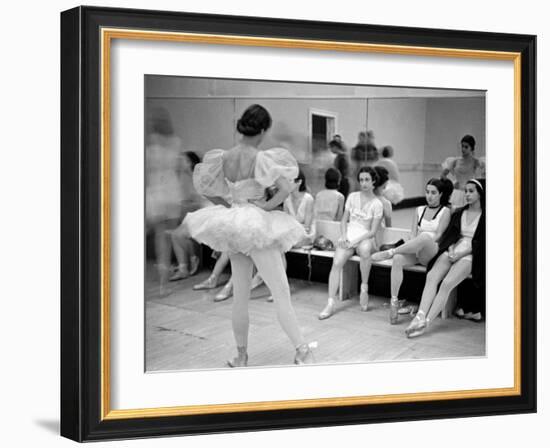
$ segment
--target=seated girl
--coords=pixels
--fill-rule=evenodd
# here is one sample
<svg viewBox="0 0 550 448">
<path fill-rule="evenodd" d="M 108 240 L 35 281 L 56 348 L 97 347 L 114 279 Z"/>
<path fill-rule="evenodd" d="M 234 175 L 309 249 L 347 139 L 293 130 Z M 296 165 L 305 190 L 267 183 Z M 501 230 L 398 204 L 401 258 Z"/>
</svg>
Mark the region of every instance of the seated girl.
<svg viewBox="0 0 550 448">
<path fill-rule="evenodd" d="M 370 254 L 376 250 L 376 235 L 383 217 L 383 205 L 374 193 L 377 183 L 376 171 L 371 167 L 361 167 L 358 172 L 357 177 L 360 187 L 360 191 L 351 193 L 347 199 L 343 216 L 341 222 L 341 237 L 338 241 L 328 282 L 328 301 L 326 306 L 319 315 L 319 319 L 327 319 L 335 312 L 335 299 L 339 284 L 341 271 L 344 265 L 355 252 L 360 256 L 361 284 L 360 301 L 361 309 L 366 312 L 368 305 L 368 288 L 367 284 L 371 266 Z"/>
<path fill-rule="evenodd" d="M 439 249 L 436 255 L 428 264 L 428 273 L 418 313 L 406 330 L 407 337 L 412 338 L 422 335 L 444 307 L 451 291 L 471 274 L 473 279 L 474 286 L 481 292 L 478 296 L 479 301 L 483 296 L 485 277 L 485 218 L 484 214 L 485 184 L 483 179 L 470 179 L 465 186 L 465 196 L 466 205 L 452 214 L 449 225 L 439 240 Z"/>
<path fill-rule="evenodd" d="M 299 247 L 312 244 L 315 235 L 314 218 L 314 199 L 311 194 L 307 192 L 306 180 L 303 173 L 300 169 L 297 178 L 294 180 L 295 184 L 295 188 L 288 197 L 284 200 L 283 205 L 284 211 L 294 217 L 304 228 L 306 234 L 304 238 L 295 245 L 295 247 Z"/>
<path fill-rule="evenodd" d="M 339 221 L 342 217 L 345 200 L 344 196 L 338 190 L 340 184 L 341 174 L 336 168 L 329 168 L 325 173 L 325 189 L 318 192 L 315 197 L 314 210 L 314 219 L 319 220 Z"/>
<path fill-rule="evenodd" d="M 425 194 L 427 205 L 418 207 L 413 217 L 411 229 L 411 239 L 399 247 L 373 254 L 372 261 L 378 261 L 393 258 L 391 273 L 390 323 L 395 324 L 398 319 L 398 293 L 403 280 L 403 267 L 410 266 L 420 263 L 425 266 L 438 252 L 439 248 L 438 243 L 450 220 L 449 199 L 453 189 L 451 181 L 432 178 L 426 185 Z"/>
</svg>

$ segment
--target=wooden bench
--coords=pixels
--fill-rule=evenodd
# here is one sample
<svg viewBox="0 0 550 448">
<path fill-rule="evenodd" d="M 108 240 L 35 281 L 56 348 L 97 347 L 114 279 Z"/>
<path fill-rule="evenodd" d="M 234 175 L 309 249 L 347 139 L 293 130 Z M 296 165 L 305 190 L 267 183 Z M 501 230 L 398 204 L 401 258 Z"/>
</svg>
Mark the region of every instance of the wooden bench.
<svg viewBox="0 0 550 448">
<path fill-rule="evenodd" d="M 359 266 L 360 257 L 356 255 L 351 257 L 342 270 L 340 280 L 340 286 L 338 294 L 338 299 L 342 301 L 358 296 L 359 294 L 360 275 Z M 332 241 L 335 247 L 338 240 L 341 234 L 339 222 L 334 221 L 316 220 L 316 236 L 321 235 Z M 411 237 L 408 229 L 390 227 L 382 229 L 378 238 L 380 244 L 394 243 L 400 239 L 407 240 Z M 314 249 L 294 248 L 290 252 L 313 257 L 334 258 L 334 252 Z M 451 314 L 456 306 L 457 296 L 457 287 L 451 293 L 441 314 L 441 318 L 445 319 Z M 404 267 L 404 270 L 426 275 L 426 267 L 418 265 Z M 373 266 L 378 266 L 384 268 L 391 269 L 392 263 L 392 259 L 372 263 Z"/>
</svg>

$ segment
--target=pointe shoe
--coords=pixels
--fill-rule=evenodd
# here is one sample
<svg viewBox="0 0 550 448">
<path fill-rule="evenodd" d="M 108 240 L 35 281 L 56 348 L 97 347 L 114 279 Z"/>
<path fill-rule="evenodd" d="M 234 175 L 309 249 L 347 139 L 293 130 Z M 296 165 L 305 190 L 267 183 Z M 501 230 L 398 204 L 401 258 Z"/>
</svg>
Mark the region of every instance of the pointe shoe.
<svg viewBox="0 0 550 448">
<path fill-rule="evenodd" d="M 193 290 L 204 290 L 213 289 L 217 287 L 217 280 L 219 280 L 215 277 L 211 276 L 204 280 L 204 281 L 193 286 Z"/>
<path fill-rule="evenodd" d="M 426 331 L 428 323 L 427 319 L 424 317 L 423 313 L 418 313 L 412 321 L 405 331 L 407 338 L 413 338 L 422 335 Z"/>
<path fill-rule="evenodd" d="M 383 251 L 374 253 L 370 258 L 374 261 L 380 261 L 392 258 L 394 254 L 394 249 L 391 249 Z"/>
<path fill-rule="evenodd" d="M 238 355 L 231 360 L 229 360 L 226 362 L 228 366 L 232 368 L 243 367 L 247 367 L 248 357 L 248 355 L 245 347 L 238 347 Z"/>
<path fill-rule="evenodd" d="M 232 296 L 233 286 L 231 281 L 228 281 L 226 284 L 219 293 L 215 296 L 214 301 L 215 302 L 220 302 L 226 300 Z"/>
<path fill-rule="evenodd" d="M 200 264 L 200 258 L 196 256 L 192 256 L 190 260 L 190 266 L 189 275 L 192 276 L 196 274 L 199 268 Z"/>
<path fill-rule="evenodd" d="M 399 303 L 397 299 L 392 299 L 390 303 L 390 315 L 389 313 L 390 321 L 390 325 L 394 325 L 398 323 L 398 319 Z"/>
<path fill-rule="evenodd" d="M 368 285 L 362 283 L 361 285 L 360 292 L 360 296 L 359 298 L 361 311 L 366 312 L 368 309 L 369 296 L 368 293 Z"/>
<path fill-rule="evenodd" d="M 318 315 L 319 320 L 323 320 L 328 318 L 331 317 L 334 312 L 335 304 L 334 299 L 330 298 L 329 298 L 327 304 L 324 309 L 320 312 L 319 317 Z"/>
<path fill-rule="evenodd" d="M 294 360 L 294 364 L 299 365 L 313 364 L 314 362 L 313 354 L 311 348 L 309 344 L 305 343 L 296 348 L 296 352 Z"/>
</svg>

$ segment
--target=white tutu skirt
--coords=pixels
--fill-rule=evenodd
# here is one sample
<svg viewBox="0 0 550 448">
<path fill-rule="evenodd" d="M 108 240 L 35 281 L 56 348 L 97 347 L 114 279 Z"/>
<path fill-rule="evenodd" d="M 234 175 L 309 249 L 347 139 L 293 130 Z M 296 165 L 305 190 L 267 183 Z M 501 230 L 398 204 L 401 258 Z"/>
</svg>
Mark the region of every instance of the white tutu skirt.
<svg viewBox="0 0 550 448">
<path fill-rule="evenodd" d="M 204 208 L 188 214 L 183 222 L 192 238 L 199 242 L 207 245 L 216 251 L 248 254 L 255 250 L 269 249 L 274 248 L 285 253 L 305 237 L 305 231 L 302 225 L 293 217 L 281 211 L 266 211 L 252 204 L 239 204 L 229 208 L 219 205 Z"/>
<path fill-rule="evenodd" d="M 394 205 L 398 204 L 400 202 L 404 199 L 404 190 L 401 184 L 393 180 L 389 180 L 387 183 L 385 188 L 382 194 Z"/>
</svg>

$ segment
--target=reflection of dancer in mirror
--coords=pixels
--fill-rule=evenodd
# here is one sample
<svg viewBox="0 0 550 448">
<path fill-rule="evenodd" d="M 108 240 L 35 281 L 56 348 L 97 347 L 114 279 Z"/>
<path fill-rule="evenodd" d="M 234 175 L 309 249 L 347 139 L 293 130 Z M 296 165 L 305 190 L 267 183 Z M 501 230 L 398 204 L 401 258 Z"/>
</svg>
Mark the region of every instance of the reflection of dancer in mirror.
<svg viewBox="0 0 550 448">
<path fill-rule="evenodd" d="M 366 312 L 368 305 L 368 279 L 371 267 L 371 253 L 376 250 L 376 243 L 375 238 L 383 216 L 383 205 L 374 193 L 377 183 L 376 171 L 370 167 L 362 167 L 357 175 L 361 191 L 351 193 L 346 201 L 345 210 L 341 222 L 341 237 L 338 241 L 328 282 L 328 303 L 318 316 L 321 320 L 329 318 L 334 313 L 336 304 L 335 298 L 339 287 L 341 272 L 345 264 L 355 252 L 360 256 L 361 286 L 360 301 L 361 309 Z"/>
<path fill-rule="evenodd" d="M 195 185 L 198 192 L 204 195 L 217 205 L 188 214 L 186 222 L 192 237 L 216 250 L 229 253 L 232 269 L 234 292 L 232 322 L 238 353 L 236 357 L 227 363 L 232 367 L 247 366 L 248 356 L 249 311 L 248 306 L 254 264 L 272 294 L 276 305 L 278 320 L 295 348 L 294 363 L 299 364 L 312 363 L 312 354 L 309 345 L 305 343 L 290 299 L 290 290 L 281 255 L 304 237 L 304 229 L 293 217 L 276 209 L 293 190 L 293 182 L 298 174 L 298 164 L 288 150 L 278 148 L 262 151 L 258 148 L 271 124 L 271 118 L 267 110 L 259 105 L 251 105 L 237 122 L 237 130 L 242 136 L 238 145 L 229 150 L 212 150 L 205 155 L 202 164 L 197 165 L 194 175 Z M 271 199 L 265 200 L 264 189 L 273 185 L 277 186 L 277 191 Z M 231 208 L 223 198 L 229 193 L 232 199 Z"/>
<path fill-rule="evenodd" d="M 385 196 L 385 191 L 388 181 L 388 171 L 383 167 L 379 166 L 375 166 L 374 168 L 377 177 L 376 186 L 374 190 L 374 193 L 378 198 L 381 202 L 383 206 L 383 219 L 381 223 L 383 227 L 392 227 L 392 211 L 393 209 L 392 204 Z"/>
<path fill-rule="evenodd" d="M 170 271 L 170 263 L 171 249 L 170 236 L 167 231 L 176 228 L 181 214 L 182 188 L 178 171 L 180 157 L 181 139 L 174 134 L 171 118 L 165 109 L 160 108 L 153 110 L 147 124 L 148 131 L 145 154 L 146 158 L 145 189 L 145 210 L 147 227 L 153 231 L 154 235 L 155 249 L 161 296 L 165 296 L 168 292 L 166 287 Z"/>
<path fill-rule="evenodd" d="M 406 330 L 406 335 L 410 338 L 422 335 L 427 329 L 429 325 L 443 309 L 451 291 L 471 274 L 475 285 L 479 291 L 484 291 L 485 275 L 485 221 L 484 217 L 485 195 L 485 185 L 483 179 L 471 179 L 466 182 L 465 191 L 466 206 L 455 211 L 451 217 L 449 225 L 440 239 L 438 253 L 428 264 L 428 272 L 418 313 Z"/>
<path fill-rule="evenodd" d="M 404 197 L 404 190 L 402 186 L 399 182 L 399 170 L 397 164 L 393 159 L 394 151 L 393 147 L 389 146 L 385 146 L 382 150 L 382 158 L 379 159 L 376 166 L 381 166 L 387 169 L 389 179 L 384 192 L 384 196 L 393 204 L 395 205 L 402 201 Z"/>
<path fill-rule="evenodd" d="M 170 281 L 175 281 L 186 278 L 196 273 L 200 264 L 199 249 L 198 244 L 189 237 L 187 230 L 182 224 L 174 230 L 169 232 L 171 237 L 172 246 L 178 262 L 176 272 L 170 277 Z M 182 167 L 180 175 L 182 186 L 183 195 L 182 206 L 182 217 L 185 218 L 186 214 L 208 205 L 206 201 L 196 192 L 192 182 L 192 175 L 196 164 L 200 163 L 200 158 L 194 151 L 187 151 L 181 154 Z"/>
<path fill-rule="evenodd" d="M 438 241 L 450 222 L 450 211 L 448 203 L 453 187 L 451 181 L 432 178 L 427 184 L 425 194 L 427 205 L 418 207 L 413 217 L 411 229 L 411 239 L 401 246 L 373 254 L 372 261 L 378 261 L 393 258 L 391 270 L 391 291 L 390 314 L 390 323 L 395 324 L 398 319 L 398 293 L 403 280 L 403 267 L 410 266 L 420 263 L 425 266 L 439 251 Z"/>
<path fill-rule="evenodd" d="M 465 135 L 461 140 L 461 147 L 462 157 L 450 157 L 446 159 L 442 165 L 443 169 L 442 174 L 443 178 L 449 178 L 454 184 L 454 190 L 450 200 L 453 208 L 462 207 L 466 205 L 464 191 L 465 184 L 469 179 L 483 177 L 485 169 L 485 163 L 474 155 L 476 142 L 473 136 L 469 135 Z"/>
</svg>

